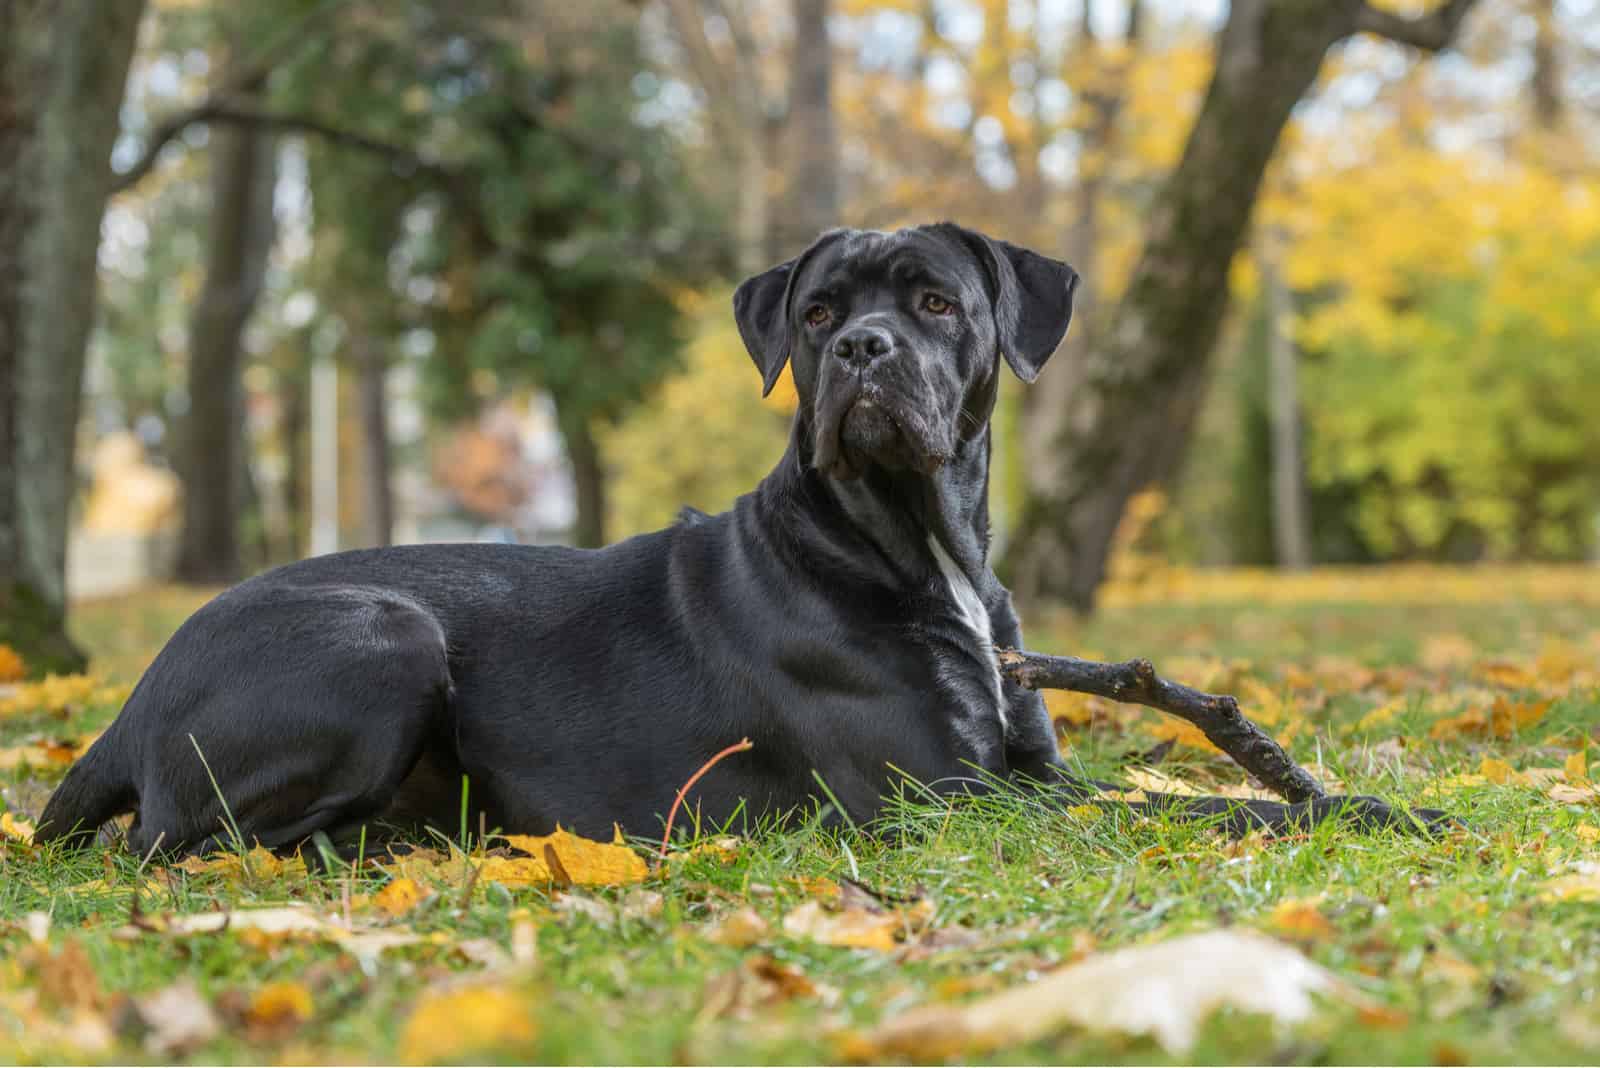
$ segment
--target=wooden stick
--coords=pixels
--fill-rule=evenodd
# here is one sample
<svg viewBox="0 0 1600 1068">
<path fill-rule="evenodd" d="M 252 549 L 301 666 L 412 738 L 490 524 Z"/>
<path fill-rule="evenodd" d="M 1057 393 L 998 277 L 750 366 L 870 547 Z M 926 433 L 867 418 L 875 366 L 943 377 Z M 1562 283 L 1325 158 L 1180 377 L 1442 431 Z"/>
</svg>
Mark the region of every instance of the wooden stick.
<svg viewBox="0 0 1600 1068">
<path fill-rule="evenodd" d="M 1106 663 L 1002 648 L 997 654 L 1003 676 L 1030 691 L 1047 688 L 1089 693 L 1121 702 L 1142 704 L 1182 718 L 1200 728 L 1209 740 L 1252 776 L 1290 802 L 1301 802 L 1325 796 L 1325 791 L 1309 773 L 1294 762 L 1277 742 L 1243 715 L 1234 696 L 1207 694 L 1160 677 L 1149 660 L 1140 658 L 1119 663 Z"/>
</svg>

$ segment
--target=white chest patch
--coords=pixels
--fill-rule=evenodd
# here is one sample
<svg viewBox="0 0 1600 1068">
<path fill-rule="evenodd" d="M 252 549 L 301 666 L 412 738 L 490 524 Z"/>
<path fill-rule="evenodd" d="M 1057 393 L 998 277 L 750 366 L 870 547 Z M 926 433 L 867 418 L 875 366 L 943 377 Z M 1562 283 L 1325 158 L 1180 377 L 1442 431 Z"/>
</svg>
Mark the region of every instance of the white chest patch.
<svg viewBox="0 0 1600 1068">
<path fill-rule="evenodd" d="M 963 622 L 970 631 L 977 645 L 979 654 L 989 664 L 989 680 L 992 699 L 1003 733 L 1009 729 L 1002 692 L 998 663 L 995 659 L 993 637 L 988 614 L 970 581 L 936 537 L 931 535 L 927 538 L 929 546 Z"/>
</svg>

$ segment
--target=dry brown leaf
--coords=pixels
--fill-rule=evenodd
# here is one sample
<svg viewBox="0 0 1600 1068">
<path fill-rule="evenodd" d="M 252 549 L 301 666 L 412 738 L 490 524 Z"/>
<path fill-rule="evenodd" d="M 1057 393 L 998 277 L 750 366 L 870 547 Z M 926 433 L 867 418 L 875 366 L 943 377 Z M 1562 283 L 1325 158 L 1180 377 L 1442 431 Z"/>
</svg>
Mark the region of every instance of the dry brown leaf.
<svg viewBox="0 0 1600 1068">
<path fill-rule="evenodd" d="M 221 1031 L 221 1022 L 212 1007 L 192 981 L 184 980 L 169 987 L 133 999 L 133 1005 L 140 1021 L 147 1030 L 144 1045 L 149 1052 L 160 1057 L 176 1057 L 205 1044 L 215 1038 Z"/>
<path fill-rule="evenodd" d="M 468 1054 L 489 1053 L 527 1045 L 536 1038 L 538 1030 L 533 1013 L 538 1002 L 504 986 L 477 985 L 422 994 L 407 1021 L 396 1051 L 400 1061 L 416 1065 L 463 1060 Z"/>
<path fill-rule="evenodd" d="M 1553 702 L 1548 699 L 1536 702 L 1511 702 L 1502 697 L 1497 697 L 1489 709 L 1475 708 L 1461 714 L 1436 721 L 1430 730 L 1430 737 L 1436 740 L 1450 740 L 1467 735 L 1484 736 L 1503 740 L 1511 738 L 1518 732 L 1541 721 Z"/>
<path fill-rule="evenodd" d="M 829 945 L 885 951 L 893 950 L 900 940 L 924 928 L 932 917 L 934 909 L 932 902 L 924 898 L 903 907 L 893 909 L 871 908 L 855 905 L 832 910 L 819 901 L 805 902 L 790 911 L 782 920 L 782 929 L 789 935 Z"/>
<path fill-rule="evenodd" d="M 1154 1037 L 1168 1051 L 1180 1056 L 1192 1046 L 1202 1023 L 1216 1010 L 1225 1006 L 1266 1015 L 1282 1023 L 1300 1022 L 1311 1016 L 1313 992 L 1354 998 L 1346 984 L 1296 950 L 1257 933 L 1229 929 L 1187 936 L 1156 944 L 1094 955 L 1031 983 L 961 1006 L 929 1005 L 895 1017 L 867 1036 L 857 1053 L 931 1060 L 967 1057 L 1040 1039 L 1069 1025 Z"/>
<path fill-rule="evenodd" d="M 1551 799 L 1561 803 L 1592 804 L 1600 804 L 1600 786 L 1590 783 L 1583 783 L 1576 785 L 1556 783 L 1548 789 L 1547 794 Z"/>
<path fill-rule="evenodd" d="M 829 1005 L 838 999 L 838 991 L 826 985 L 812 982 L 797 965 L 779 961 L 765 954 L 747 958 L 735 969 L 713 977 L 706 983 L 695 1019 L 697 1026 L 723 1016 L 745 1016 L 755 1009 L 764 1009 L 781 1002 L 797 999 L 815 999 Z"/>
</svg>

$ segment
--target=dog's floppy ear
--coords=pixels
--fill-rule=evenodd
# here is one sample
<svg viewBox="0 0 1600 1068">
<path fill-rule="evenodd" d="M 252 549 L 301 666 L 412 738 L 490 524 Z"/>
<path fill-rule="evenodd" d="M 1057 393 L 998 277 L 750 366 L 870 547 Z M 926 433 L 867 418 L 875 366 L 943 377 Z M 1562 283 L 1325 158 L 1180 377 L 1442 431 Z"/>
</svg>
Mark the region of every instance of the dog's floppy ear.
<svg viewBox="0 0 1600 1068">
<path fill-rule="evenodd" d="M 1000 352 L 1017 376 L 1024 382 L 1033 383 L 1065 334 L 1072 314 L 1073 297 L 1080 277 L 1068 264 L 963 228 L 953 227 L 986 265 L 995 291 L 994 315 Z"/>
<path fill-rule="evenodd" d="M 793 340 L 790 335 L 788 309 L 792 284 L 806 261 L 820 249 L 845 231 L 835 230 L 824 234 L 797 257 L 746 280 L 736 290 L 733 300 L 736 322 L 743 342 L 763 376 L 763 397 L 770 393 L 780 376 Z"/>
</svg>

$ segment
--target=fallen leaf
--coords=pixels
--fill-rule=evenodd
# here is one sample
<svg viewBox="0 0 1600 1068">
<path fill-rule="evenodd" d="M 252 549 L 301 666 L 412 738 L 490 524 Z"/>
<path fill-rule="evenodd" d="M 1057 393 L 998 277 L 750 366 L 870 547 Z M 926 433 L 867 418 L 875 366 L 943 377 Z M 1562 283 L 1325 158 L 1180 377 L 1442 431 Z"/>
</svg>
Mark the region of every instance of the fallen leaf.
<svg viewBox="0 0 1600 1068">
<path fill-rule="evenodd" d="M 1430 737 L 1436 740 L 1450 740 L 1466 735 L 1487 736 L 1503 740 L 1511 738 L 1515 733 L 1542 720 L 1552 703 L 1549 699 L 1537 702 L 1510 702 L 1499 696 L 1488 710 L 1475 708 L 1463 713 L 1437 721 L 1430 729 Z"/>
<path fill-rule="evenodd" d="M 1574 783 L 1582 782 L 1588 779 L 1587 759 L 1585 750 L 1579 749 L 1567 758 L 1563 766 L 1563 771 L 1568 781 Z"/>
<path fill-rule="evenodd" d="M 10 811 L 0 812 L 0 840 L 10 840 L 28 844 L 32 842 L 35 829 L 32 823 L 24 819 L 14 816 Z"/>
<path fill-rule="evenodd" d="M 829 945 L 887 951 L 896 948 L 898 941 L 924 928 L 933 915 L 932 901 L 921 899 L 906 907 L 893 909 L 870 908 L 857 905 L 832 909 L 817 901 L 805 902 L 790 911 L 782 920 L 782 929 L 789 935 Z"/>
<path fill-rule="evenodd" d="M 468 1054 L 491 1053 L 525 1045 L 533 1041 L 538 1031 L 532 1012 L 537 1003 L 506 987 L 478 985 L 423 994 L 409 1016 L 397 1048 L 397 1055 L 404 1063 L 425 1064 L 464 1060 Z"/>
<path fill-rule="evenodd" d="M 147 1031 L 144 1041 L 145 1049 L 157 1056 L 175 1057 L 191 1051 L 215 1038 L 221 1032 L 221 1023 L 212 1007 L 192 981 L 184 980 L 169 987 L 132 999 L 139 1020 Z"/>
<path fill-rule="evenodd" d="M 398 918 L 405 915 L 418 905 L 428 894 L 412 879 L 405 877 L 391 879 L 372 899 L 372 904 L 391 918 Z"/>
<path fill-rule="evenodd" d="M 505 839 L 509 845 L 530 855 L 531 862 L 545 872 L 542 878 L 533 876 L 533 867 L 522 867 L 528 862 L 512 861 L 507 863 L 518 865 L 516 877 L 529 882 L 558 882 L 580 885 L 616 886 L 643 881 L 650 874 L 646 863 L 623 839 L 620 828 L 615 829 L 612 843 L 597 842 L 567 832 L 559 828 L 549 836 L 508 835 Z M 552 852 L 565 878 L 558 880 L 546 859 L 546 849 Z M 484 861 L 481 878 L 490 881 L 505 882 L 488 869 L 494 858 Z"/>
<path fill-rule="evenodd" d="M 875 1054 L 925 1060 L 963 1058 L 1040 1039 L 1068 1025 L 1154 1037 L 1168 1052 L 1180 1056 L 1193 1046 L 1199 1027 L 1216 1010 L 1225 1006 L 1266 1015 L 1281 1023 L 1297 1023 L 1312 1015 L 1312 993 L 1356 997 L 1341 980 L 1294 949 L 1261 935 L 1237 929 L 1190 935 L 1155 944 L 1095 955 L 1028 984 L 958 1007 L 931 1004 L 891 1019 L 866 1037 L 865 1046 Z"/>
<path fill-rule="evenodd" d="M 260 846 L 256 846 L 243 853 L 235 852 L 224 852 L 204 857 L 188 856 L 171 867 L 190 875 L 219 877 L 229 882 L 264 881 L 303 876 L 307 871 L 303 858 L 298 856 L 283 858 Z"/>
<path fill-rule="evenodd" d="M 252 1042 L 273 1042 L 282 1040 L 312 1018 L 314 1011 L 312 995 L 304 985 L 296 982 L 272 982 L 262 986 L 251 996 L 244 1020 Z"/>
<path fill-rule="evenodd" d="M 1580 824 L 1575 829 L 1576 836 L 1582 841 L 1590 844 L 1594 844 L 1600 841 L 1600 827 L 1592 824 Z"/>
<path fill-rule="evenodd" d="M 714 943 L 739 948 L 745 948 L 764 941 L 770 934 L 770 927 L 764 918 L 752 908 L 743 907 L 728 914 L 706 929 L 705 938 Z"/>
<path fill-rule="evenodd" d="M 697 1025 L 728 1015 L 745 1016 L 751 1011 L 793 999 L 818 999 L 829 1005 L 838 999 L 838 991 L 831 987 L 813 982 L 796 964 L 779 961 L 768 955 L 757 955 L 744 960 L 737 969 L 714 976 L 706 983 L 695 1019 Z"/>
<path fill-rule="evenodd" d="M 1337 932 L 1319 908 L 1320 897 L 1305 899 L 1286 899 L 1278 903 L 1269 914 L 1267 920 L 1269 926 L 1277 933 L 1296 940 L 1311 941 L 1330 938 Z"/>
<path fill-rule="evenodd" d="M 1548 901 L 1600 901 L 1600 862 L 1590 861 L 1580 861 L 1573 865 L 1569 873 L 1545 881 L 1542 885 L 1541 899 Z"/>
<path fill-rule="evenodd" d="M 1586 783 L 1577 785 L 1557 783 L 1548 788 L 1547 794 L 1551 799 L 1561 803 L 1591 803 L 1600 804 L 1600 785 Z"/>
<path fill-rule="evenodd" d="M 616 911 L 605 902 L 579 894 L 561 893 L 556 896 L 552 903 L 552 907 L 557 914 L 568 921 L 578 918 L 584 918 L 603 928 L 609 929 L 616 925 Z"/>
</svg>

